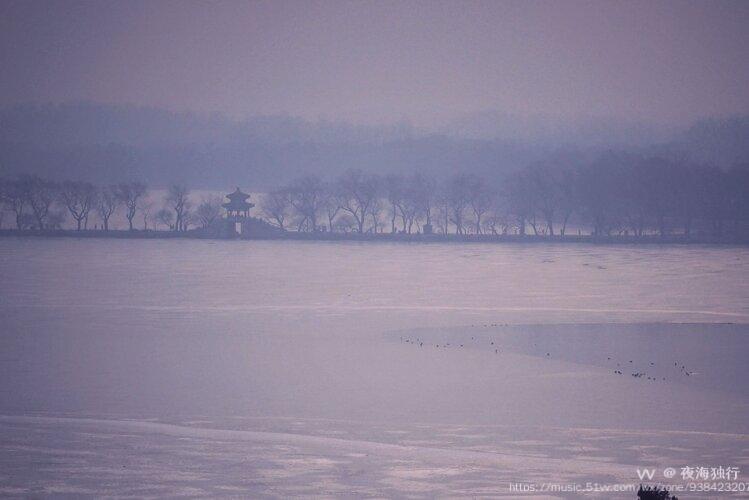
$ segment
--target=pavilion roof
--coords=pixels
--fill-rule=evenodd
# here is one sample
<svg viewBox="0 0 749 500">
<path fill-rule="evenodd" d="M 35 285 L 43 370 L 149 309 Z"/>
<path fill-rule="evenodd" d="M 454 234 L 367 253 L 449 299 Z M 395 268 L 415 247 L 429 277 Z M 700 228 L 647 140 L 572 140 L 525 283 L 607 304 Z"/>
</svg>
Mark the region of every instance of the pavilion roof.
<svg viewBox="0 0 749 500">
<path fill-rule="evenodd" d="M 237 187 L 235 191 L 225 196 L 230 201 L 221 205 L 228 210 L 234 210 L 243 211 L 248 210 L 255 205 L 245 200 L 251 196 L 248 194 L 243 192 Z"/>
<path fill-rule="evenodd" d="M 241 191 L 238 187 L 237 187 L 235 191 L 226 195 L 226 197 L 230 199 L 232 201 L 236 200 L 243 201 L 250 197 L 250 195 Z"/>
</svg>

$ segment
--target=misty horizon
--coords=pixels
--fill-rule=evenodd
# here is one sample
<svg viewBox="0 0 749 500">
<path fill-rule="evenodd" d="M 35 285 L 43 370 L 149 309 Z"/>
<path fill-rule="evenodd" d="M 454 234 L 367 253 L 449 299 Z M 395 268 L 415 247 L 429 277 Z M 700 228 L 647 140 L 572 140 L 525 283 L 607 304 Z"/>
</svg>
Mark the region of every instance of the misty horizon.
<svg viewBox="0 0 749 500">
<path fill-rule="evenodd" d="M 434 127 L 493 109 L 526 119 L 536 116 L 559 117 L 566 121 L 588 116 L 675 125 L 707 117 L 749 113 L 749 64 L 745 55 L 749 7 L 744 1 L 717 2 L 493 2 L 321 2 L 299 3 L 267 2 L 71 2 L 7 1 L 0 6 L 0 64 L 7 74 L 0 82 L 0 103 L 92 101 L 135 104 L 205 113 L 220 112 L 237 119 L 253 114 L 299 116 L 307 120 L 345 121 L 362 124 L 412 123 L 418 127 Z"/>
<path fill-rule="evenodd" d="M 635 119 L 609 114 L 578 113 L 567 116 L 551 111 L 544 113 L 524 114 L 493 108 L 457 112 L 454 116 L 425 124 L 419 124 L 406 115 L 382 121 L 370 121 L 320 116 L 310 117 L 291 111 L 263 112 L 250 110 L 241 114 L 233 114 L 217 109 L 209 110 L 187 107 L 178 108 L 161 105 L 144 104 L 136 102 L 99 101 L 86 99 L 57 101 L 45 100 L 29 100 L 0 104 L 0 110 L 6 111 L 16 109 L 60 109 L 82 107 L 95 107 L 115 109 L 129 109 L 171 114 L 177 117 L 195 118 L 202 120 L 216 120 L 238 124 L 260 120 L 287 120 L 315 125 L 342 126 L 364 130 L 394 130 L 421 135 L 452 135 L 483 139 L 512 139 L 532 131 L 539 135 L 547 134 L 566 126 L 588 127 L 600 124 L 609 124 L 619 128 L 640 129 L 666 134 L 677 134 L 700 122 L 742 119 L 749 115 L 749 111 L 737 111 L 718 114 L 706 114 L 673 122 L 646 118 Z M 468 130 L 462 130 L 457 127 L 469 123 Z"/>
<path fill-rule="evenodd" d="M 312 121 L 285 115 L 254 116 L 241 120 L 217 113 L 176 112 L 154 107 L 83 102 L 64 104 L 19 104 L 0 107 L 0 175 L 7 177 L 29 172 L 58 180 L 85 180 L 102 183 L 140 179 L 164 188 L 172 182 L 186 182 L 194 188 L 222 189 L 235 184 L 262 191 L 301 175 L 334 176 L 351 167 L 379 174 L 419 172 L 441 178 L 459 171 L 474 172 L 490 178 L 498 178 L 539 161 L 549 161 L 560 156 L 576 158 L 580 167 L 609 150 L 690 161 L 726 169 L 749 163 L 749 115 L 702 120 L 674 128 L 612 120 L 564 123 L 542 120 L 519 120 L 506 114 L 487 112 L 430 131 L 403 123 L 364 126 L 343 122 Z"/>
</svg>

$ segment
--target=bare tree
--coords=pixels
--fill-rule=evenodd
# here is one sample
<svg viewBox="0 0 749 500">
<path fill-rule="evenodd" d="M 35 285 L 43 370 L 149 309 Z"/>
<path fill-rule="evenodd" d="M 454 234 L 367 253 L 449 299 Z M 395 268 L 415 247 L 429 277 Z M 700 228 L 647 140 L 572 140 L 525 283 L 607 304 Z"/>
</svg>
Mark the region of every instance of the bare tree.
<svg viewBox="0 0 749 500">
<path fill-rule="evenodd" d="M 693 223 L 698 213 L 700 186 L 699 187 L 698 167 L 682 158 L 682 170 L 678 178 L 675 183 L 675 190 L 674 192 L 676 211 L 682 222 L 682 231 L 685 237 L 689 238 L 691 235 Z"/>
<path fill-rule="evenodd" d="M 502 193 L 506 200 L 510 211 L 516 218 L 517 222 L 518 234 L 522 235 L 526 235 L 526 225 L 530 223 L 536 235 L 538 233 L 535 221 L 535 215 L 537 203 L 535 193 L 529 178 L 525 171 L 516 171 L 508 176 L 505 180 Z"/>
<path fill-rule="evenodd" d="M 174 184 L 169 187 L 167 195 L 166 202 L 173 210 L 175 214 L 173 228 L 176 231 L 182 231 L 185 229 L 183 220 L 190 207 L 189 198 L 190 191 L 183 185 Z"/>
<path fill-rule="evenodd" d="M 328 222 L 328 228 L 330 232 L 333 232 L 335 227 L 334 222 L 341 209 L 341 202 L 337 193 L 334 185 L 327 183 L 324 186 L 324 198 L 323 205 Z"/>
<path fill-rule="evenodd" d="M 447 191 L 444 185 L 441 185 L 438 189 L 435 199 L 435 207 L 437 212 L 436 216 L 437 226 L 443 235 L 447 235 L 449 231 L 450 215 L 450 207 L 448 198 L 446 193 Z"/>
<path fill-rule="evenodd" d="M 87 182 L 67 181 L 62 184 L 59 194 L 61 202 L 67 209 L 77 224 L 77 230 L 80 231 L 84 222 L 88 220 L 89 213 L 96 203 L 97 193 L 95 186 Z"/>
<path fill-rule="evenodd" d="M 405 178 L 401 175 L 395 174 L 385 175 L 384 182 L 385 193 L 389 204 L 391 228 L 391 233 L 396 233 L 396 218 L 400 215 L 403 222 L 403 230 L 405 233 L 406 227 L 405 217 L 403 217 L 403 207 L 406 194 Z"/>
<path fill-rule="evenodd" d="M 432 208 L 435 202 L 436 188 L 436 182 L 431 178 L 425 177 L 418 172 L 408 178 L 403 205 L 404 220 L 407 225 L 407 233 L 411 233 L 414 221 L 423 217 L 425 221 L 425 224 L 432 225 Z"/>
<path fill-rule="evenodd" d="M 496 197 L 495 191 L 487 185 L 486 180 L 474 174 L 469 174 L 467 183 L 468 193 L 468 203 L 475 218 L 475 228 L 476 234 L 482 234 L 482 217 L 491 209 Z"/>
<path fill-rule="evenodd" d="M 578 207 L 579 203 L 577 191 L 577 184 L 576 173 L 573 168 L 562 168 L 555 179 L 556 187 L 558 194 L 558 200 L 559 210 L 561 215 L 562 225 L 560 229 L 560 235 L 565 236 L 567 226 L 571 216 Z"/>
<path fill-rule="evenodd" d="M 201 225 L 205 229 L 212 225 L 221 216 L 222 204 L 222 199 L 216 195 L 207 197 L 203 200 L 196 210 L 196 215 Z"/>
<path fill-rule="evenodd" d="M 648 158 L 637 163 L 635 167 L 639 177 L 644 178 L 643 190 L 645 206 L 647 210 L 654 218 L 659 235 L 664 238 L 667 232 L 667 218 L 673 215 L 677 204 L 674 186 L 678 178 L 680 169 L 674 162 L 663 158 Z"/>
<path fill-rule="evenodd" d="M 166 208 L 161 208 L 155 215 L 155 221 L 162 224 L 170 230 L 174 229 L 174 213 L 170 210 Z"/>
<path fill-rule="evenodd" d="M 444 199 L 448 208 L 449 220 L 456 228 L 456 234 L 461 235 L 465 233 L 464 223 L 466 210 L 469 205 L 471 197 L 471 193 L 472 177 L 468 174 L 461 173 L 453 176 L 449 179 L 444 189 Z"/>
<path fill-rule="evenodd" d="M 593 235 L 598 236 L 610 235 L 614 229 L 621 226 L 621 217 L 624 212 L 620 200 L 630 198 L 626 180 L 628 171 L 632 161 L 629 155 L 608 152 L 598 158 L 592 163 L 581 168 L 577 177 L 577 187 L 582 215 L 586 216 L 592 224 Z"/>
<path fill-rule="evenodd" d="M 188 205 L 183 214 L 181 224 L 179 231 L 185 232 L 189 230 L 190 227 L 199 223 L 199 219 L 196 214 L 192 210 L 192 208 L 188 201 Z"/>
<path fill-rule="evenodd" d="M 99 216 L 102 221 L 104 230 L 109 231 L 109 222 L 110 218 L 120 205 L 121 201 L 117 193 L 117 186 L 108 186 L 100 189 L 96 204 L 96 210 Z"/>
<path fill-rule="evenodd" d="M 356 223 L 359 233 L 363 233 L 366 218 L 372 205 L 379 196 L 380 186 L 379 179 L 375 176 L 365 174 L 359 170 L 350 169 L 337 179 L 337 187 L 341 204 L 341 209 L 351 215 Z"/>
<path fill-rule="evenodd" d="M 317 231 L 318 223 L 317 225 L 318 216 L 324 207 L 325 199 L 325 188 L 323 182 L 319 177 L 312 175 L 308 175 L 295 180 L 291 184 L 288 189 L 290 196 L 291 204 L 299 217 L 298 229 L 301 230 L 306 227 L 313 232 Z"/>
<path fill-rule="evenodd" d="M 530 185 L 529 188 L 533 190 L 533 199 L 537 200 L 536 207 L 546 222 L 547 230 L 549 235 L 554 235 L 554 219 L 555 213 L 559 205 L 559 195 L 556 169 L 548 162 L 538 162 L 529 166 L 526 170 L 527 181 Z"/>
<path fill-rule="evenodd" d="M 290 213 L 292 206 L 291 199 L 291 195 L 287 189 L 281 188 L 272 191 L 263 195 L 260 200 L 260 209 L 264 216 L 274 225 L 282 230 L 286 230 L 285 225 Z"/>
<path fill-rule="evenodd" d="M 29 213 L 23 213 L 17 221 L 17 227 L 22 230 L 34 228 L 37 224 L 37 220 L 36 220 L 35 216 Z"/>
<path fill-rule="evenodd" d="M 493 235 L 506 234 L 510 226 L 508 214 L 507 205 L 504 198 L 499 196 L 494 196 L 490 207 L 483 222 L 484 230 Z"/>
<path fill-rule="evenodd" d="M 133 220 L 139 207 L 141 198 L 145 197 L 147 190 L 146 185 L 141 182 L 131 182 L 118 184 L 116 188 L 117 197 L 119 198 L 126 208 L 126 215 L 129 225 L 129 230 L 133 231 Z M 146 224 L 144 220 L 144 227 Z"/>
<path fill-rule="evenodd" d="M 345 213 L 335 219 L 334 227 L 336 231 L 347 233 L 356 230 L 358 226 L 358 222 L 348 213 Z"/>
<path fill-rule="evenodd" d="M 372 222 L 372 226 L 370 229 L 370 231 L 376 234 L 381 231 L 381 227 L 380 216 L 384 209 L 384 199 L 378 196 L 371 203 L 369 212 Z"/>
<path fill-rule="evenodd" d="M 23 186 L 22 190 L 27 198 L 27 201 L 32 210 L 38 229 L 44 229 L 46 220 L 57 196 L 58 190 L 58 185 L 53 182 L 34 175 L 26 175 L 19 178 Z"/>
<path fill-rule="evenodd" d="M 29 196 L 26 190 L 29 186 L 20 179 L 7 179 L 3 181 L 0 196 L 4 206 L 9 208 L 15 215 L 15 220 L 17 229 L 23 229 L 24 226 L 23 221 L 25 213 L 24 212 Z"/>
<path fill-rule="evenodd" d="M 607 206 L 609 213 L 608 221 L 621 220 L 621 226 L 626 233 L 631 229 L 636 236 L 641 237 L 647 229 L 649 221 L 648 202 L 647 198 L 650 188 L 648 184 L 648 172 L 641 172 L 645 166 L 640 162 L 630 158 L 617 162 L 609 162 L 598 167 L 604 169 L 603 175 L 609 180 L 606 186 Z"/>
<path fill-rule="evenodd" d="M 146 202 L 141 204 L 138 208 L 142 214 L 143 220 L 143 227 L 144 231 L 148 231 L 148 220 L 152 220 L 152 216 L 151 212 L 153 208 L 153 202 Z"/>
<path fill-rule="evenodd" d="M 47 221 L 47 228 L 57 230 L 61 229 L 65 221 L 65 215 L 64 211 L 60 210 L 50 210 L 48 214 Z"/>
</svg>

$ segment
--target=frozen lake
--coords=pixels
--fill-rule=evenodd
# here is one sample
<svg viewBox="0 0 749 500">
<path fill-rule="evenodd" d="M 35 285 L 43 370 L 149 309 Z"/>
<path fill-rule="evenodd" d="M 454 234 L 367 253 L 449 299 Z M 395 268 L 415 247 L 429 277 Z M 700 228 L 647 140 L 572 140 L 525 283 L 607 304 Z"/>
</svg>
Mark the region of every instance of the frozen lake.
<svg viewBox="0 0 749 500">
<path fill-rule="evenodd" d="M 749 249 L 689 246 L 493 245 L 1 238 L 0 247 L 0 494 L 132 495 L 137 496 L 184 495 L 513 496 L 508 483 L 639 483 L 635 467 L 742 466 L 749 475 L 749 375 L 745 361 L 749 346 Z"/>
</svg>

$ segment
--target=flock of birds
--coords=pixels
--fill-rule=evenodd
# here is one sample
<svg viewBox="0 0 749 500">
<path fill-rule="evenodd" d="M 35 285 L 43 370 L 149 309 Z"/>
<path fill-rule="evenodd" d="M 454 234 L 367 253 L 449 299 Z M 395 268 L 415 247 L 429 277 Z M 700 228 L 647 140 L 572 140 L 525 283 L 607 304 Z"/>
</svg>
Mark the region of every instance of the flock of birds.
<svg viewBox="0 0 749 500">
<path fill-rule="evenodd" d="M 645 378 L 648 380 L 654 381 L 658 380 L 658 377 L 641 371 L 630 372 L 630 375 L 635 378 Z M 679 369 L 679 363 L 674 361 L 674 367 L 678 369 L 680 374 L 688 377 L 693 375 L 697 372 L 687 370 L 684 364 Z M 616 365 L 618 368 L 613 370 L 613 374 L 622 375 L 624 374 L 621 369 L 621 363 L 617 361 Z M 650 362 L 649 364 L 652 368 L 656 366 L 654 362 Z M 661 380 L 666 382 L 666 377 L 662 375 Z M 634 360 L 628 360 L 629 365 L 633 364 Z M 607 360 L 612 361 L 612 357 L 608 357 Z"/>
<path fill-rule="evenodd" d="M 647 372 L 643 371 L 630 371 L 631 378 L 644 379 L 652 381 L 657 381 L 658 377 Z M 421 347 L 425 346 L 425 341 L 419 337 L 413 338 L 401 336 L 399 341 Z M 678 369 L 679 374 L 688 377 L 696 374 L 696 372 L 688 370 L 685 365 L 674 362 L 674 367 Z M 436 348 L 452 348 L 450 347 L 464 348 L 464 343 L 456 344 L 452 344 L 448 341 L 441 344 L 431 344 Z M 617 375 L 624 375 L 622 368 L 622 362 L 617 362 L 610 357 L 606 357 L 608 362 L 616 362 L 616 367 L 612 372 Z M 489 346 L 494 349 L 495 354 L 501 353 L 501 349 L 496 345 L 494 339 L 489 339 Z M 507 324 L 492 323 L 488 324 L 478 325 L 485 328 L 494 327 L 510 326 Z M 634 364 L 634 360 L 629 360 L 624 366 L 630 366 Z M 475 336 L 471 336 L 471 340 L 475 343 L 479 342 Z M 550 358 L 552 353 L 546 351 L 545 357 Z M 649 366 L 655 368 L 655 362 L 650 361 Z M 667 380 L 665 376 L 661 376 L 662 382 Z M 538 345 L 534 342 L 533 347 L 537 349 Z M 471 325 L 471 327 L 476 327 L 476 325 Z M 431 345 L 427 342 L 427 346 Z"/>
</svg>

